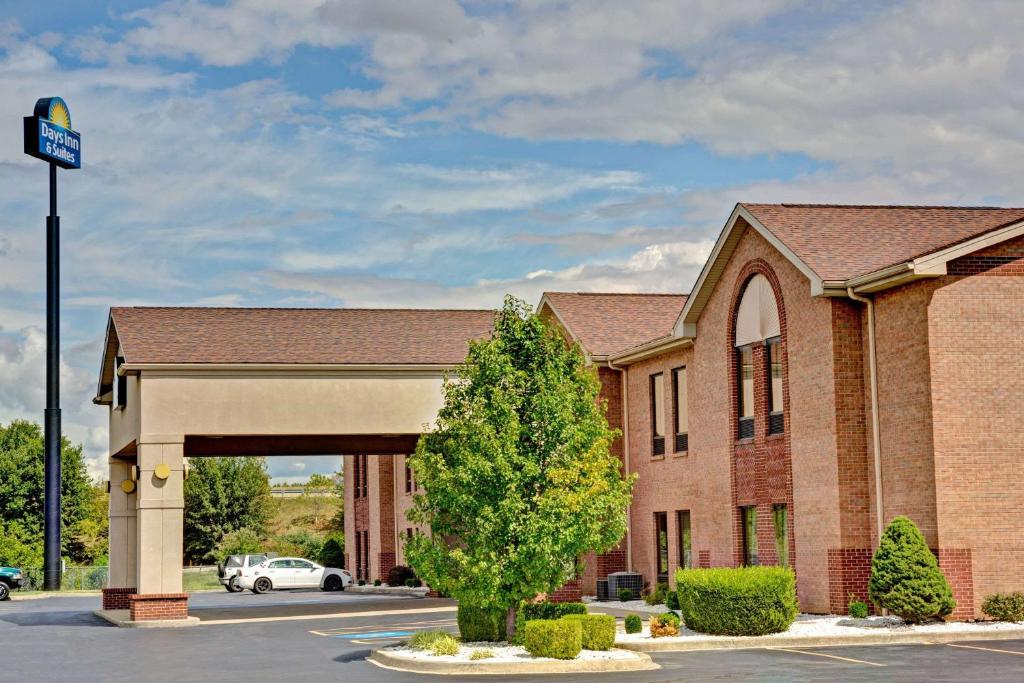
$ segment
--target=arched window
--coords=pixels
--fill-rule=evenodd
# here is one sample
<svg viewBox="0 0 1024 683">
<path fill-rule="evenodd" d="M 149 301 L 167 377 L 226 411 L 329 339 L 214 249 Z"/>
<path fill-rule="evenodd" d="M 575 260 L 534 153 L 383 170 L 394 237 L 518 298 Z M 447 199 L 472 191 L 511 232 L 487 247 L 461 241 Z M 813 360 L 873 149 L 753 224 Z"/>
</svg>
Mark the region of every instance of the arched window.
<svg viewBox="0 0 1024 683">
<path fill-rule="evenodd" d="M 765 343 L 764 365 L 769 411 L 769 433 L 781 432 L 783 428 L 782 367 L 779 342 L 781 338 L 779 311 L 774 292 L 767 278 L 759 273 L 748 279 L 737 310 L 734 343 L 736 351 L 738 428 L 738 438 L 750 438 L 754 436 L 755 375 L 754 346 Z"/>
</svg>

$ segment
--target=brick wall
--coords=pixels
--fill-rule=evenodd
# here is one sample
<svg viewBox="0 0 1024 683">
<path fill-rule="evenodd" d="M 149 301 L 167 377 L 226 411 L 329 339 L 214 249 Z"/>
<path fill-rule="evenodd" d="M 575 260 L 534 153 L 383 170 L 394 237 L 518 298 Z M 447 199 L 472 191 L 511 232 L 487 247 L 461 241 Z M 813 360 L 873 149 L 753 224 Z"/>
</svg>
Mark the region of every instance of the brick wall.
<svg viewBox="0 0 1024 683">
<path fill-rule="evenodd" d="M 547 596 L 547 600 L 554 602 L 578 602 L 582 599 L 581 583 L 579 579 L 575 579 L 569 581 L 556 591 Z"/>
<path fill-rule="evenodd" d="M 188 617 L 188 593 L 176 593 L 172 594 L 132 594 L 129 599 L 131 621 L 166 620 L 173 620 L 184 619 Z"/>
<path fill-rule="evenodd" d="M 371 543 L 371 566 L 370 581 L 377 579 L 386 581 L 388 572 L 395 564 L 396 552 L 396 539 L 394 455 L 378 455 L 370 459 L 376 474 L 376 485 L 375 496 L 371 498 L 376 519 L 370 531 Z"/>
<path fill-rule="evenodd" d="M 136 593 L 136 588 L 122 587 L 120 588 L 106 588 L 102 589 L 102 609 L 107 610 L 123 610 L 130 609 L 130 597 Z"/>
</svg>

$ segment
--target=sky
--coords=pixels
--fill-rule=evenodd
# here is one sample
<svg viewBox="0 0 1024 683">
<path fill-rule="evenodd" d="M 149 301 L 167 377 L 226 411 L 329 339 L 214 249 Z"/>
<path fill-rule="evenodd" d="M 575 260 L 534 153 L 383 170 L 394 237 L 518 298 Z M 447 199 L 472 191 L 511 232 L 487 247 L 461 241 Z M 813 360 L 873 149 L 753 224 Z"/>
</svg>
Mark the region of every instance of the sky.
<svg viewBox="0 0 1024 683">
<path fill-rule="evenodd" d="M 0 420 L 41 419 L 44 404 L 46 164 L 22 154 L 22 122 L 38 97 L 62 95 L 83 141 L 83 169 L 59 173 L 62 244 L 62 401 L 66 435 L 84 445 L 93 474 L 103 477 L 107 452 L 106 409 L 92 405 L 108 308 L 113 305 L 188 305 L 358 307 L 498 307 L 506 291 L 536 303 L 544 290 L 687 292 L 736 201 L 775 202 L 1023 205 L 1017 167 L 1024 154 L 1024 3 L 1014 0 L 841 1 L 733 0 L 510 2 L 435 0 L 174 0 L 165 3 L 65 0 L 58 4 L 5 0 L 0 3 Z M 291 481 L 337 468 L 338 458 L 270 458 L 274 477 Z"/>
</svg>

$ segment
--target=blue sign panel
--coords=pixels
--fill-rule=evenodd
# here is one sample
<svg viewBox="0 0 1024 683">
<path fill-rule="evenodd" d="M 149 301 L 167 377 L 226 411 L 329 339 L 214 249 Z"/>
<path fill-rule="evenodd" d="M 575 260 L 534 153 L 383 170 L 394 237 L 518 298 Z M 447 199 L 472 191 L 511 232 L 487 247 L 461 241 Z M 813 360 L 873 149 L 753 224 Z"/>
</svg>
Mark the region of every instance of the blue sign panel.
<svg viewBox="0 0 1024 683">
<path fill-rule="evenodd" d="M 40 99 L 36 104 L 33 116 L 24 118 L 24 149 L 25 153 L 66 169 L 76 169 L 81 167 L 81 135 L 71 129 L 70 113 L 65 102 L 58 97 Z"/>
</svg>

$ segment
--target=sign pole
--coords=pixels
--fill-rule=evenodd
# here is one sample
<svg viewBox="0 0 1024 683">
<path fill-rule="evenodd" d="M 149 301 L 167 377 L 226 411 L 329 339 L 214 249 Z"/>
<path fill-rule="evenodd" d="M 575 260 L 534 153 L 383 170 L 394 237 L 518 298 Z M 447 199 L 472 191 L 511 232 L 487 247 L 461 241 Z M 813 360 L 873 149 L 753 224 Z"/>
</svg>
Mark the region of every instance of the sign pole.
<svg viewBox="0 0 1024 683">
<path fill-rule="evenodd" d="M 47 234 L 47 303 L 46 406 L 44 420 L 44 469 L 45 473 L 44 500 L 44 590 L 59 590 L 61 585 L 61 415 L 59 399 L 59 379 L 60 365 L 59 334 L 60 232 L 57 211 L 57 167 L 52 161 L 49 165 L 49 215 L 46 220 Z"/>
</svg>

